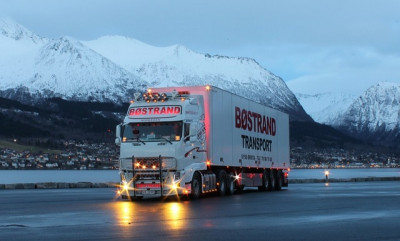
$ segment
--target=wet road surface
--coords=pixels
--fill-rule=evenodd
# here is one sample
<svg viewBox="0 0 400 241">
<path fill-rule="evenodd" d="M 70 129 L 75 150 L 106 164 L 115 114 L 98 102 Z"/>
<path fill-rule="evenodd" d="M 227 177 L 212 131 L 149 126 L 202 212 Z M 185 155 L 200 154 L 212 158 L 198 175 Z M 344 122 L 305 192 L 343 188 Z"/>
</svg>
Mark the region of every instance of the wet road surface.
<svg viewBox="0 0 400 241">
<path fill-rule="evenodd" d="M 250 190 L 232 196 L 220 197 L 211 196 L 195 201 L 159 200 L 143 200 L 139 202 L 120 201 L 116 196 L 115 189 L 109 188 L 81 189 L 29 190 L 0 190 L 0 240 L 177 240 L 353 240 L 400 240 L 400 182 L 363 182 L 365 183 L 294 184 L 279 192 L 261 192 Z"/>
</svg>

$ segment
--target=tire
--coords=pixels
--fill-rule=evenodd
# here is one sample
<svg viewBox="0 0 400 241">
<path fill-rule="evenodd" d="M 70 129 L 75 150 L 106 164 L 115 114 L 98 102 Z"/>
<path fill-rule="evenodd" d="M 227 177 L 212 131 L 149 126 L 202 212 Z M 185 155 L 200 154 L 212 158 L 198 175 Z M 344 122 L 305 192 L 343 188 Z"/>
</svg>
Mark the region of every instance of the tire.
<svg viewBox="0 0 400 241">
<path fill-rule="evenodd" d="M 233 173 L 229 173 L 227 181 L 227 194 L 229 195 L 233 195 L 235 191 L 235 185 L 236 187 L 234 176 L 233 178 Z"/>
<path fill-rule="evenodd" d="M 270 183 L 270 171 L 266 169 L 266 170 L 263 171 L 262 182 L 262 186 L 259 186 L 258 189 L 260 191 L 267 191 L 269 189 Z"/>
<path fill-rule="evenodd" d="M 282 189 L 283 183 L 283 175 L 282 170 L 279 170 L 277 174 L 276 189 L 278 191 L 280 191 Z"/>
<path fill-rule="evenodd" d="M 218 174 L 218 179 L 219 183 L 218 188 L 218 193 L 221 197 L 222 196 L 226 195 L 227 191 L 227 175 L 225 170 L 220 170 Z"/>
<path fill-rule="evenodd" d="M 193 177 L 191 185 L 191 198 L 194 199 L 199 199 L 201 196 L 202 192 L 202 188 L 201 177 L 199 173 L 197 172 L 195 172 L 193 176 Z"/>
<path fill-rule="evenodd" d="M 277 177 L 276 170 L 271 170 L 270 175 L 270 182 L 268 190 L 271 191 L 275 191 L 276 189 L 277 184 L 277 180 L 276 175 Z"/>
</svg>

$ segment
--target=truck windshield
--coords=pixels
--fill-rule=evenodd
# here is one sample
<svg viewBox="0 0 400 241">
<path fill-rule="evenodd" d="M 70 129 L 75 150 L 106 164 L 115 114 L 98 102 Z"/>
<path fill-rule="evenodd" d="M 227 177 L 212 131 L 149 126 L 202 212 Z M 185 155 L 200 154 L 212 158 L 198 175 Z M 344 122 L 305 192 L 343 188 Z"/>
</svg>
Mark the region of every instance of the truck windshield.
<svg viewBox="0 0 400 241">
<path fill-rule="evenodd" d="M 183 127 L 182 121 L 177 121 L 173 122 L 167 122 L 145 123 L 130 123 L 123 126 L 123 142 L 129 141 L 142 142 L 166 141 L 171 142 L 176 141 L 180 141 L 182 136 L 182 131 Z"/>
</svg>

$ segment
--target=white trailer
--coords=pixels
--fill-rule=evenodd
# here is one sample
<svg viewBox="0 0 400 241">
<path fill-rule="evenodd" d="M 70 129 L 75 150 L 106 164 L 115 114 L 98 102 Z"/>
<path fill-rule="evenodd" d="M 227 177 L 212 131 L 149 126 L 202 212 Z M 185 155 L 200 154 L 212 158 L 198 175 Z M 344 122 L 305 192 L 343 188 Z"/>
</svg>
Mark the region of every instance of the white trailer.
<svg viewBox="0 0 400 241">
<path fill-rule="evenodd" d="M 135 94 L 123 123 L 117 126 L 116 135 L 116 144 L 120 146 L 120 157 L 119 161 L 121 182 L 121 196 L 125 199 L 160 196 L 189 195 L 193 198 L 198 198 L 206 193 L 216 192 L 220 195 L 231 194 L 246 187 L 256 187 L 260 190 L 267 191 L 279 190 L 284 186 L 288 186 L 288 171 L 290 166 L 289 149 L 289 120 L 288 115 L 213 86 L 197 86 L 193 87 L 181 87 L 151 88 L 144 95 Z"/>
</svg>

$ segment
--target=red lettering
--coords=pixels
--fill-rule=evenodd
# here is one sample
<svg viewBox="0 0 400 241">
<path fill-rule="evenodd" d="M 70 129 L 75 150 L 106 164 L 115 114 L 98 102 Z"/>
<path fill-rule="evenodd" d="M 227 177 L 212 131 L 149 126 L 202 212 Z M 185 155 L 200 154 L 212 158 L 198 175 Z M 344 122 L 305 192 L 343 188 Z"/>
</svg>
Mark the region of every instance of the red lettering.
<svg viewBox="0 0 400 241">
<path fill-rule="evenodd" d="M 271 118 L 271 120 L 272 124 L 271 122 L 272 130 L 271 135 L 274 136 L 275 136 L 276 132 L 276 122 L 274 118 Z"/>
<path fill-rule="evenodd" d="M 267 129 L 269 134 L 273 133 L 272 132 L 271 125 L 271 119 L 273 118 L 267 118 Z"/>
<path fill-rule="evenodd" d="M 251 131 L 252 131 L 253 126 L 251 116 L 252 118 L 253 112 L 249 111 L 248 111 L 248 130 Z"/>
<path fill-rule="evenodd" d="M 180 114 L 181 112 L 181 107 L 179 106 L 162 106 L 158 107 L 144 107 L 130 108 L 128 112 L 129 117 L 130 116 L 151 115 L 167 115 Z"/>
<path fill-rule="evenodd" d="M 239 108 L 240 107 L 235 107 L 234 113 L 235 117 L 235 126 L 236 128 L 240 128 L 244 130 L 252 131 L 269 135 L 275 136 L 276 134 L 276 121 L 274 118 L 259 114 L 258 113 Z"/>
<path fill-rule="evenodd" d="M 235 126 L 236 128 L 240 128 L 241 126 L 240 112 L 240 108 L 239 107 L 235 107 Z"/>
<path fill-rule="evenodd" d="M 268 132 L 269 134 L 268 129 L 266 125 L 266 118 L 267 117 L 263 116 L 262 127 L 262 133 L 268 134 Z M 268 120 L 268 117 L 267 118 Z"/>
<path fill-rule="evenodd" d="M 241 126 L 244 131 L 247 127 L 247 111 L 244 109 L 243 108 L 241 115 L 241 122 L 242 126 Z"/>
<path fill-rule="evenodd" d="M 166 114 L 166 108 L 164 107 L 162 107 L 160 113 L 161 114 Z"/>
</svg>

